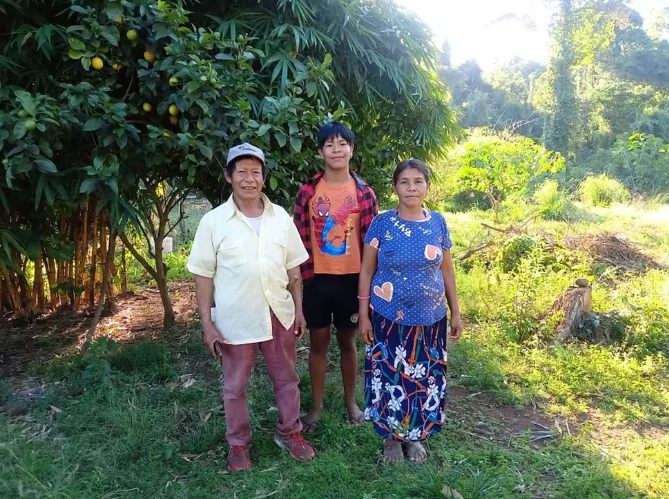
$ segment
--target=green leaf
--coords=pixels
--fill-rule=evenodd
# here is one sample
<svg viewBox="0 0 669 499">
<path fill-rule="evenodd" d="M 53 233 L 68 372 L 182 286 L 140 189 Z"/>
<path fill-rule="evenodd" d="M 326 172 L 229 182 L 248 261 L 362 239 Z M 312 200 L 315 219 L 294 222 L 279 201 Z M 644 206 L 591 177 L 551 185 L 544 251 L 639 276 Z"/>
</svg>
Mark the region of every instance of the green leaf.
<svg viewBox="0 0 669 499">
<path fill-rule="evenodd" d="M 86 194 L 91 193 L 95 191 L 97 187 L 98 181 L 97 179 L 90 178 L 86 178 L 82 183 L 80 187 L 79 192 L 82 194 Z"/>
<path fill-rule="evenodd" d="M 107 182 L 107 184 L 115 195 L 118 195 L 118 183 L 116 178 L 112 176 Z"/>
<path fill-rule="evenodd" d="M 158 29 L 156 33 L 155 38 L 156 41 L 166 37 L 169 37 L 175 39 L 171 28 L 167 27 L 168 26 L 161 25 Z"/>
<path fill-rule="evenodd" d="M 280 146 L 280 147 L 284 147 L 286 145 L 287 139 L 284 133 L 280 131 L 279 131 L 274 134 L 275 138 Z"/>
<path fill-rule="evenodd" d="M 68 38 L 68 42 L 71 48 L 74 50 L 82 52 L 86 50 L 86 47 L 84 43 L 80 40 L 76 38 Z"/>
<path fill-rule="evenodd" d="M 290 137 L 290 143 L 292 148 L 297 152 L 301 152 L 302 142 L 301 138 L 295 137 Z"/>
<path fill-rule="evenodd" d="M 91 62 L 91 58 L 89 57 L 83 57 L 81 60 L 82 67 L 87 71 L 89 70 Z"/>
<path fill-rule="evenodd" d="M 100 35 L 108 41 L 111 45 L 116 47 L 118 46 L 118 42 L 117 40 L 112 34 L 104 32 L 101 32 Z"/>
<path fill-rule="evenodd" d="M 201 145 L 198 147 L 201 153 L 211 161 L 213 157 L 213 153 L 211 148 L 205 145 Z"/>
<path fill-rule="evenodd" d="M 88 132 L 94 131 L 97 130 L 105 124 L 105 121 L 99 118 L 91 118 L 86 121 L 86 122 L 83 127 L 83 131 Z"/>
<path fill-rule="evenodd" d="M 186 90 L 189 94 L 194 92 L 200 88 L 201 84 L 199 81 L 194 80 L 189 82 L 186 86 Z"/>
<path fill-rule="evenodd" d="M 47 159 L 36 159 L 35 162 L 37 166 L 37 169 L 43 173 L 57 173 L 58 171 L 55 165 L 51 160 Z"/>
<path fill-rule="evenodd" d="M 1 187 L 0 189 L 0 202 L 3 206 L 6 212 L 9 213 L 9 207 L 6 196 L 5 195 Z"/>
<path fill-rule="evenodd" d="M 6 176 L 5 180 L 7 185 L 10 189 L 14 189 L 13 183 L 12 181 L 14 178 L 13 172 L 12 168 L 7 168 L 6 171 Z"/>
<path fill-rule="evenodd" d="M 38 210 L 40 203 L 46 180 L 46 176 L 41 174 L 37 183 L 35 197 L 35 211 L 39 211 Z"/>
<path fill-rule="evenodd" d="M 15 91 L 15 95 L 20 102 L 25 111 L 31 115 L 35 116 L 36 112 L 36 107 L 35 103 L 31 94 L 25 91 L 18 90 Z"/>
<path fill-rule="evenodd" d="M 271 177 L 270 180 L 270 186 L 273 191 L 275 191 L 278 187 L 278 181 L 276 177 Z"/>
<path fill-rule="evenodd" d="M 19 121 L 21 122 L 17 122 L 13 130 L 13 140 L 16 141 L 21 139 L 26 135 L 27 131 L 27 130 L 23 121 Z"/>
<path fill-rule="evenodd" d="M 258 132 L 258 136 L 261 136 L 268 132 L 271 128 L 271 125 L 269 124 L 264 124 L 259 128 Z"/>
<path fill-rule="evenodd" d="M 207 102 L 201 99 L 197 99 L 196 102 L 200 107 L 203 111 L 204 113 L 208 113 L 209 111 L 209 106 Z"/>
<path fill-rule="evenodd" d="M 118 2 L 106 2 L 106 5 L 104 9 L 105 14 L 111 19 L 115 19 L 123 16 L 123 6 Z"/>
</svg>

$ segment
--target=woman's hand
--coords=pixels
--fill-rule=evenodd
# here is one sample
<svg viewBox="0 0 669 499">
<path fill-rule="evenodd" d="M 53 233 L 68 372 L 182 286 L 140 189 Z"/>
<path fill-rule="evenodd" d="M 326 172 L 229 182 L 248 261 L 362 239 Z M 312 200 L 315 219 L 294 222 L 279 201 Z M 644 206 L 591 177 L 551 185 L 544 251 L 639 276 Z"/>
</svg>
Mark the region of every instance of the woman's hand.
<svg viewBox="0 0 669 499">
<path fill-rule="evenodd" d="M 450 323 L 450 328 L 449 339 L 455 341 L 459 340 L 461 337 L 463 329 L 462 321 L 459 313 L 451 315 Z"/>
<path fill-rule="evenodd" d="M 369 318 L 366 314 L 359 314 L 359 332 L 362 342 L 366 345 L 372 345 L 373 337 L 373 333 L 372 326 L 371 322 Z"/>
</svg>

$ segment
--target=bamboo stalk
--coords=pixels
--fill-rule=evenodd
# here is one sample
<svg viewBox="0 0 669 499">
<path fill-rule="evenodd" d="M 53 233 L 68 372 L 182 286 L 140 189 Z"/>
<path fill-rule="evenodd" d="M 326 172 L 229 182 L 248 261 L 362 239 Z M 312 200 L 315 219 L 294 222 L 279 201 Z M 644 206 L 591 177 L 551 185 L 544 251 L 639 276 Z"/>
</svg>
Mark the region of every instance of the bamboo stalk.
<svg viewBox="0 0 669 499">
<path fill-rule="evenodd" d="M 44 252 L 43 257 L 47 273 L 47 278 L 49 286 L 50 296 L 50 305 L 52 309 L 57 308 L 58 294 L 55 290 L 57 285 L 56 276 L 56 265 L 54 259 L 47 257 Z"/>
<path fill-rule="evenodd" d="M 88 215 L 89 211 L 88 206 L 88 200 L 87 198 L 82 211 L 82 231 L 80 239 L 81 239 L 81 249 L 78 262 L 78 271 L 76 274 L 76 285 L 80 287 L 84 284 L 86 263 L 88 254 Z M 77 305 L 80 305 L 82 295 L 78 292 L 77 297 Z"/>
<path fill-rule="evenodd" d="M 42 255 L 40 251 L 34 263 L 35 267 L 34 271 L 33 292 L 33 296 L 37 304 L 37 307 L 41 310 L 43 310 L 45 305 L 44 284 L 43 277 L 43 268 Z"/>
<path fill-rule="evenodd" d="M 108 246 L 107 233 L 107 218 L 106 213 L 100 215 L 100 249 L 98 257 L 100 258 L 99 265 L 101 267 L 102 277 L 102 282 L 106 283 L 108 279 L 105 279 L 109 276 L 104 275 L 108 266 L 108 257 L 107 250 Z M 101 288 L 101 295 L 103 292 Z M 104 293 L 106 296 L 106 291 Z"/>
<path fill-rule="evenodd" d="M 125 246 L 122 246 L 121 259 L 121 276 L 120 280 L 121 286 L 121 293 L 127 293 L 128 290 L 127 285 L 127 269 L 126 254 L 126 250 Z"/>
<path fill-rule="evenodd" d="M 95 303 L 95 289 L 96 273 L 97 259 L 98 237 L 98 224 L 99 214 L 94 212 L 93 216 L 91 234 L 91 257 L 90 276 L 88 285 L 90 286 L 88 292 L 88 305 L 92 307 Z"/>
<path fill-rule="evenodd" d="M 21 305 L 20 299 L 18 295 L 17 289 L 12 276 L 13 272 L 5 268 L 1 268 L 2 272 L 5 277 L 5 287 L 7 291 L 8 300 L 10 307 L 12 311 L 15 315 L 21 315 L 23 312 Z"/>
</svg>

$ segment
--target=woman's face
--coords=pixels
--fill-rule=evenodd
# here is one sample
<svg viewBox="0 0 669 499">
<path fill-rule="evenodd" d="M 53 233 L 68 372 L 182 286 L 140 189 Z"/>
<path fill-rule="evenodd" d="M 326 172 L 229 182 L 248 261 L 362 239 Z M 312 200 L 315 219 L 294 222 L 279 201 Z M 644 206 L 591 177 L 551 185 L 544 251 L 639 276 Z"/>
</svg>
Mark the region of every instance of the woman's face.
<svg viewBox="0 0 669 499">
<path fill-rule="evenodd" d="M 410 208 L 422 205 L 428 190 L 429 184 L 419 169 L 412 168 L 407 168 L 399 174 L 397 181 L 393 186 L 393 191 L 398 195 L 400 204 Z"/>
</svg>

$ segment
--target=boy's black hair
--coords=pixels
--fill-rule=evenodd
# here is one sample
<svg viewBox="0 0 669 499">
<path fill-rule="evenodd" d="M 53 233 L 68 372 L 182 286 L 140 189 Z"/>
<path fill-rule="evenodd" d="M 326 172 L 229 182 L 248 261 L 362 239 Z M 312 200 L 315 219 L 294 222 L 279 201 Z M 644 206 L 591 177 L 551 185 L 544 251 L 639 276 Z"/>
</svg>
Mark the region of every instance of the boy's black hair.
<svg viewBox="0 0 669 499">
<path fill-rule="evenodd" d="M 344 140 L 351 146 L 353 146 L 355 137 L 354 134 L 349 127 L 339 122 L 333 121 L 322 126 L 319 130 L 317 138 L 318 145 L 318 149 L 322 149 L 328 140 L 340 137 Z"/>
<path fill-rule="evenodd" d="M 432 175 L 431 169 L 423 162 L 419 160 L 415 159 L 409 159 L 401 162 L 397 165 L 394 171 L 392 179 L 393 185 L 397 185 L 397 182 L 401 173 L 408 169 L 414 169 L 419 171 L 424 177 L 426 182 L 430 182 L 430 179 Z"/>
<path fill-rule="evenodd" d="M 236 168 L 236 163 L 241 160 L 246 159 L 253 159 L 261 163 L 262 173 L 263 179 L 265 179 L 267 172 L 266 165 L 260 161 L 260 159 L 255 156 L 251 155 L 244 155 L 235 158 L 226 165 L 225 169 L 228 174 L 231 178 Z"/>
</svg>

